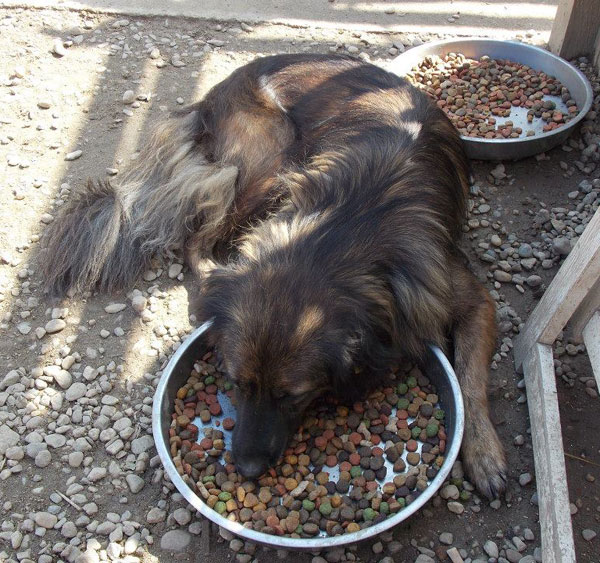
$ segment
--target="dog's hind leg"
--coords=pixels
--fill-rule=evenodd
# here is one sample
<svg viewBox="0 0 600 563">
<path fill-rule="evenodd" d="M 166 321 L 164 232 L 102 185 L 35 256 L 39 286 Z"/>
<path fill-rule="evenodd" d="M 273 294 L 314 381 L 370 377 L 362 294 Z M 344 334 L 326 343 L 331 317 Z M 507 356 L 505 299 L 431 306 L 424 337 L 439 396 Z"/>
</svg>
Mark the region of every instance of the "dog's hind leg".
<svg viewBox="0 0 600 563">
<path fill-rule="evenodd" d="M 489 415 L 487 392 L 489 363 L 494 352 L 496 339 L 495 306 L 488 293 L 466 267 L 456 264 L 452 280 L 456 303 L 452 335 L 454 344 L 454 367 L 461 386 L 465 409 L 465 431 L 462 447 L 462 457 L 467 473 L 479 490 L 489 498 L 495 498 L 504 490 L 506 482 L 506 462 L 503 449 Z"/>
</svg>

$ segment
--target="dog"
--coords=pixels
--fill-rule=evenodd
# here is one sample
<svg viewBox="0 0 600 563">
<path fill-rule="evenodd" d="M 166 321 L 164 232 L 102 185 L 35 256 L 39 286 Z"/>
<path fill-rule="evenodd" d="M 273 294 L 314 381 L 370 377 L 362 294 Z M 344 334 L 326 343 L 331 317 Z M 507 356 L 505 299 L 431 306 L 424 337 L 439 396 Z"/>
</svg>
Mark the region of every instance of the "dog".
<svg viewBox="0 0 600 563">
<path fill-rule="evenodd" d="M 156 254 L 181 252 L 201 283 L 191 309 L 199 320 L 213 319 L 211 334 L 237 390 L 237 421 L 233 439 L 233 454 L 238 471 L 255 479 L 280 458 L 306 407 L 317 397 L 327 394 L 360 399 L 399 357 L 421 362 L 430 342 L 449 353 L 463 391 L 466 419 L 462 456 L 466 471 L 480 492 L 493 499 L 505 488 L 507 462 L 489 414 L 487 399 L 488 366 L 496 344 L 495 307 L 488 293 L 469 270 L 458 247 L 466 212 L 470 169 L 458 134 L 441 109 L 404 79 L 350 56 L 297 54 L 263 57 L 237 70 L 211 90 L 204 99 L 180 111 L 155 130 L 134 166 L 117 185 L 95 181 L 71 196 L 60 219 L 50 224 L 42 270 L 50 293 L 89 289 L 112 291 L 134 283 Z"/>
</svg>

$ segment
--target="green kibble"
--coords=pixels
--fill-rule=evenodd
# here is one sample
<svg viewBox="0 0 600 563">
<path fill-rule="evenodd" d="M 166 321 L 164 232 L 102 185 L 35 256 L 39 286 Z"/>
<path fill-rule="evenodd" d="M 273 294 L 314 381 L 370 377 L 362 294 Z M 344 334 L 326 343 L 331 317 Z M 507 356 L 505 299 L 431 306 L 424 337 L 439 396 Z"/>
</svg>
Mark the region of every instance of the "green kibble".
<svg viewBox="0 0 600 563">
<path fill-rule="evenodd" d="M 213 384 L 215 381 L 215 377 L 211 375 L 209 376 L 207 376 L 204 380 L 205 385 L 207 386 Z"/>
<path fill-rule="evenodd" d="M 213 482 L 215 481 L 215 476 L 213 475 L 207 475 L 202 478 L 202 482 L 204 483 Z"/>
<path fill-rule="evenodd" d="M 398 504 L 400 505 L 400 509 L 402 509 L 406 507 L 406 502 L 405 498 L 401 497 L 397 499 Z"/>
<path fill-rule="evenodd" d="M 410 404 L 410 402 L 408 399 L 404 398 L 401 398 L 398 400 L 397 407 L 400 410 L 406 410 Z"/>
<path fill-rule="evenodd" d="M 433 414 L 436 419 L 441 421 L 442 420 L 444 419 L 445 415 L 445 414 L 444 410 L 440 409 L 435 409 Z"/>
<path fill-rule="evenodd" d="M 226 502 L 232 498 L 232 497 L 231 493 L 224 491 L 220 493 L 219 493 L 218 497 L 220 501 L 222 501 Z"/>
<path fill-rule="evenodd" d="M 436 437 L 439 431 L 439 425 L 436 423 L 431 423 L 426 425 L 426 434 L 428 438 Z"/>
<path fill-rule="evenodd" d="M 217 513 L 222 514 L 226 511 L 226 506 L 225 502 L 221 501 L 219 501 L 215 504 L 214 509 Z"/>
<path fill-rule="evenodd" d="M 297 528 L 296 528 L 294 532 L 299 535 L 302 534 L 303 530 L 303 528 L 301 524 L 299 524 Z"/>
<path fill-rule="evenodd" d="M 390 510 L 388 502 L 382 501 L 379 508 L 380 513 L 385 514 L 389 514 Z"/>
<path fill-rule="evenodd" d="M 464 490 L 460 492 L 460 497 L 459 495 L 460 500 L 464 502 L 468 501 L 471 497 L 471 492 L 467 491 L 468 490 Z"/>
<path fill-rule="evenodd" d="M 407 383 L 400 383 L 397 388 L 397 392 L 402 395 L 407 393 L 408 391 L 408 386 L 405 384 Z"/>
<path fill-rule="evenodd" d="M 421 428 L 420 428 L 417 426 L 416 426 L 412 428 L 411 433 L 413 439 L 418 439 L 421 433 Z"/>
<path fill-rule="evenodd" d="M 302 504 L 303 508 L 309 512 L 312 512 L 315 508 L 315 503 L 312 501 L 308 499 L 306 499 L 302 501 Z"/>
<path fill-rule="evenodd" d="M 411 389 L 417 386 L 417 379 L 413 376 L 407 378 L 407 382 L 405 383 L 409 386 L 407 387 L 411 388 Z"/>
<path fill-rule="evenodd" d="M 366 521 L 370 521 L 374 520 L 377 515 L 377 513 L 374 509 L 370 508 L 366 508 L 363 512 L 363 520 Z"/>
<path fill-rule="evenodd" d="M 228 381 L 225 381 L 223 385 L 223 387 L 225 391 L 229 391 L 233 389 L 233 385 L 232 382 Z"/>
<path fill-rule="evenodd" d="M 359 477 L 361 474 L 362 476 L 362 468 L 359 466 L 352 466 L 350 470 L 350 474 L 352 478 Z"/>
<path fill-rule="evenodd" d="M 327 517 L 332 513 L 333 509 L 330 503 L 327 502 L 323 503 L 319 506 L 319 511 L 323 516 Z"/>
</svg>

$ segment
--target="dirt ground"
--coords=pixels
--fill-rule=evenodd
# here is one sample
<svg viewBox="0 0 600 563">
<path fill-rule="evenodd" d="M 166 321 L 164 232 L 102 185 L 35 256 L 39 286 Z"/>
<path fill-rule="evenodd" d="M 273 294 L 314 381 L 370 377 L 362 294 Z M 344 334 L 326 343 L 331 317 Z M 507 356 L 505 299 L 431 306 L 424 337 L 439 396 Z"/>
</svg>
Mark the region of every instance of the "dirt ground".
<svg viewBox="0 0 600 563">
<path fill-rule="evenodd" d="M 0 390 L 0 422 L 15 430 L 24 449 L 37 439 L 30 434 L 66 436 L 66 443 L 50 448 L 52 460 L 43 467 L 27 453 L 23 460 L 0 457 L 1 560 L 94 561 L 78 554 L 95 545 L 100 560 L 115 559 L 108 542 L 123 546 L 126 538 L 98 532 L 99 523 L 119 521 L 127 536 L 138 534 L 138 543 L 128 555 L 130 561 L 204 561 L 225 562 L 237 557 L 216 531 L 202 537 L 196 513 L 189 524 L 179 526 L 171 513 L 185 505 L 164 480 L 154 447 L 140 456 L 131 452 L 131 441 L 150 433 L 151 395 L 170 352 L 193 326 L 187 314 L 188 295 L 197 290 L 186 270 L 173 280 L 159 263 L 137 287 L 148 299 L 148 308 L 140 315 L 130 307 L 131 294 L 75 296 L 56 303 L 44 295 L 35 261 L 44 224 L 52 221 L 66 194 L 89 177 L 104 179 L 117 175 L 144 142 L 146 132 L 154 120 L 196 99 L 234 69 L 259 55 L 298 52 L 355 52 L 379 64 L 429 36 L 325 30 L 159 18 L 121 18 L 80 12 L 0 10 L 0 262 L 0 382 L 10 370 L 18 370 L 21 383 Z M 441 532 L 450 532 L 464 559 L 489 561 L 481 547 L 491 539 L 503 550 L 527 528 L 533 532 L 520 556 L 533 555 L 540 542 L 534 481 L 520 486 L 519 476 L 534 473 L 527 407 L 511 358 L 511 329 L 499 338 L 496 368 L 492 370 L 491 409 L 509 460 L 509 487 L 498 508 L 472 494 L 462 515 L 451 514 L 440 497 L 383 540 L 382 553 L 373 541 L 341 554 L 329 555 L 328 560 L 380 561 L 387 555 L 397 562 L 414 561 L 420 554 L 447 561 L 446 548 L 438 541 Z M 507 178 L 490 183 L 494 163 L 474 163 L 475 207 L 487 202 L 491 209 L 474 218 L 488 217 L 466 233 L 464 246 L 480 278 L 494 290 L 489 264 L 481 260 L 481 243 L 497 233 L 520 242 L 543 242 L 531 218 L 541 207 L 574 209 L 579 200 L 568 199 L 583 179 L 598 178 L 600 170 L 585 175 L 574 163 L 581 153 L 568 147 L 555 149 L 544 158 L 505 163 Z M 557 376 L 565 452 L 588 461 L 566 458 L 571 502 L 578 508 L 572 519 L 579 562 L 600 561 L 600 536 L 588 542 L 581 537 L 585 528 L 600 532 L 600 441 L 597 393 L 585 390 L 591 371 L 584 353 L 569 357 L 572 385 Z M 80 382 L 87 365 L 100 373 L 80 402 L 49 403 L 57 384 L 42 370 L 69 357 L 74 357 L 73 378 Z M 112 456 L 92 429 L 103 412 L 103 393 L 115 398 L 118 412 L 132 420 L 134 433 L 123 439 L 123 450 Z M 511 307 L 524 322 L 543 291 L 508 283 L 497 288 L 499 302 Z M 59 528 L 28 530 L 24 523 L 40 511 L 56 512 L 60 520 L 76 522 L 77 534 L 71 539 Z M 188 529 L 189 545 L 177 554 L 161 549 L 161 539 L 170 528 Z M 97 511 L 83 511 L 53 496 L 81 482 L 85 503 L 95 503 Z M 81 466 L 72 466 L 69 457 L 83 435 L 91 445 Z M 65 318 L 65 328 L 51 335 L 42 331 L 51 317 Z M 94 483 L 86 477 L 90 467 L 108 468 L 110 474 Z M 547 286 L 560 264 L 557 259 L 551 268 L 534 270 Z M 145 480 L 141 491 L 133 494 L 124 476 L 134 474 Z M 170 516 L 157 523 L 147 522 L 147 513 L 156 506 Z M 253 555 L 259 562 L 273 559 L 274 553 L 260 548 Z M 127 303 L 126 309 L 115 314 L 104 311 L 108 303 Z M 123 104 L 123 94 L 132 89 L 139 98 L 134 104 Z M 280 555 L 293 561 L 311 561 L 312 554 Z M 62 56 L 53 52 L 56 39 L 67 43 Z M 75 160 L 64 160 L 72 151 L 83 151 Z M 523 445 L 515 445 L 515 437 L 524 436 Z"/>
</svg>

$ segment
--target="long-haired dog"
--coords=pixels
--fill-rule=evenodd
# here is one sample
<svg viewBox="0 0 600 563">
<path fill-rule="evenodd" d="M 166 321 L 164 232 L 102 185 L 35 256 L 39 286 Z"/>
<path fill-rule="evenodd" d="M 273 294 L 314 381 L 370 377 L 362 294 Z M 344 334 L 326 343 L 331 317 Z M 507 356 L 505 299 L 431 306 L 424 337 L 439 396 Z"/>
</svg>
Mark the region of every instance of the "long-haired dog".
<svg viewBox="0 0 600 563">
<path fill-rule="evenodd" d="M 502 448 L 489 417 L 487 398 L 488 365 L 495 346 L 495 307 L 486 290 L 469 271 L 457 246 L 466 212 L 468 165 L 458 134 L 440 109 L 404 80 L 377 67 L 349 57 L 328 55 L 282 55 L 259 59 L 235 71 L 197 103 L 178 113 L 155 131 L 134 167 L 117 186 L 94 182 L 72 197 L 60 220 L 50 225 L 44 275 L 50 290 L 58 294 L 72 288 L 113 290 L 133 282 L 157 253 L 184 250 L 188 265 L 197 272 L 202 285 L 193 311 L 199 319 L 214 319 L 212 336 L 238 389 L 238 416 L 232 449 L 237 467 L 245 476 L 256 477 L 277 461 L 308 404 L 320 394 L 362 394 L 391 363 L 404 356 L 419 362 L 429 341 L 450 352 L 464 395 L 466 423 L 462 454 L 467 471 L 480 491 L 492 498 L 504 489 L 506 464 Z M 214 264 L 209 272 L 199 266 L 208 260 Z"/>
</svg>

